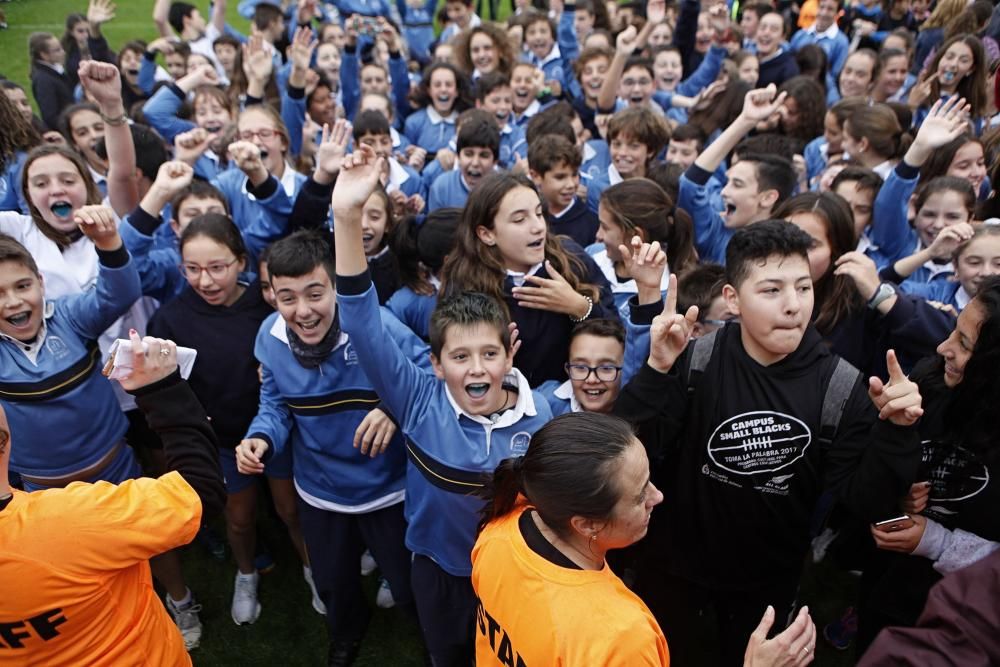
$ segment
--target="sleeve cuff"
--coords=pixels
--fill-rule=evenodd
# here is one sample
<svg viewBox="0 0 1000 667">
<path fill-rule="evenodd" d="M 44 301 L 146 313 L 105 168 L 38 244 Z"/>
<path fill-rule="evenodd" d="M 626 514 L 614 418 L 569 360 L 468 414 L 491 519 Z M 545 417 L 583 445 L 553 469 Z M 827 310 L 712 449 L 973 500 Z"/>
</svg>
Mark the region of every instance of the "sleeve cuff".
<svg viewBox="0 0 1000 667">
<path fill-rule="evenodd" d="M 330 199 L 331 197 L 335 182 L 325 185 L 317 183 L 311 175 L 304 183 L 300 194 L 304 192 L 308 196 L 313 196 L 319 198 Z"/>
<path fill-rule="evenodd" d="M 639 305 L 637 301 L 637 296 L 632 296 L 629 300 L 630 322 L 635 325 L 651 325 L 653 319 L 663 312 L 663 302 L 659 300 L 655 302 L 647 304 Z"/>
<path fill-rule="evenodd" d="M 935 521 L 927 518 L 924 532 L 917 546 L 911 554 L 915 556 L 921 556 L 930 560 L 934 561 L 938 560 L 949 542 L 952 535 L 951 531 Z"/>
<path fill-rule="evenodd" d="M 273 442 L 269 435 L 259 432 L 247 434 L 246 439 L 259 439 L 264 441 L 268 444 L 268 448 L 261 460 L 265 464 L 270 460 L 274 453 L 275 449 Z"/>
<path fill-rule="evenodd" d="M 131 390 L 125 390 L 130 394 L 136 397 L 141 397 L 158 392 L 163 389 L 170 387 L 183 381 L 180 374 L 179 370 L 176 370 L 166 377 L 159 380 L 151 384 L 147 385 Z"/>
<path fill-rule="evenodd" d="M 703 169 L 695 164 L 692 164 L 685 173 L 688 180 L 700 186 L 706 185 L 713 173 L 704 169 Z"/>
<path fill-rule="evenodd" d="M 186 99 L 186 94 L 178 87 L 176 83 L 170 82 L 167 86 L 172 93 L 182 101 Z"/>
<path fill-rule="evenodd" d="M 277 180 L 273 175 L 271 175 L 259 186 L 254 186 L 248 178 L 247 183 L 247 192 L 252 195 L 258 200 L 265 200 L 274 195 L 278 188 L 279 184 Z"/>
<path fill-rule="evenodd" d="M 360 274 L 352 276 L 346 276 L 338 274 L 336 280 L 336 289 L 338 294 L 346 296 L 356 296 L 365 293 L 373 284 L 370 272 L 367 268 L 365 271 Z"/>
<path fill-rule="evenodd" d="M 916 179 L 920 173 L 920 168 L 909 165 L 905 160 L 900 160 L 895 169 L 898 175 L 902 178 L 908 180 Z"/>
<path fill-rule="evenodd" d="M 129 263 L 130 256 L 123 243 L 118 249 L 110 251 L 105 251 L 100 249 L 96 249 L 100 264 L 108 268 L 120 268 Z"/>
<path fill-rule="evenodd" d="M 161 223 L 159 216 L 154 217 L 139 206 L 128 216 L 129 224 L 138 231 L 147 236 L 151 236 L 154 234 Z"/>
<path fill-rule="evenodd" d="M 345 44 L 343 49 L 344 53 L 349 54 L 353 56 L 357 53 L 357 44 L 353 45 Z"/>
<path fill-rule="evenodd" d="M 258 105 L 262 105 L 264 99 L 248 95 L 246 95 L 244 103 L 244 108 L 251 106 Z"/>
<path fill-rule="evenodd" d="M 287 87 L 287 96 L 291 99 L 299 100 L 305 98 L 305 90 L 306 89 L 294 86 L 289 83 Z"/>
</svg>

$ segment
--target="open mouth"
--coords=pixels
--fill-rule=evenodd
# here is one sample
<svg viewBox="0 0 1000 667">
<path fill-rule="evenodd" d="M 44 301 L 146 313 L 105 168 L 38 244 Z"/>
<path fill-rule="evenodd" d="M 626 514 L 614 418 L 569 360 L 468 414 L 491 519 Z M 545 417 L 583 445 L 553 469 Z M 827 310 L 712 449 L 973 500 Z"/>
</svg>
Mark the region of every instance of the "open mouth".
<svg viewBox="0 0 1000 667">
<path fill-rule="evenodd" d="M 73 208 L 69 202 L 63 201 L 56 201 L 50 208 L 51 212 L 61 219 L 67 219 L 72 214 Z"/>
<path fill-rule="evenodd" d="M 212 122 L 206 124 L 202 126 L 206 131 L 213 134 L 221 132 L 223 128 L 223 124 L 218 122 Z"/>
<path fill-rule="evenodd" d="M 127 69 L 125 73 L 129 76 L 134 76 L 132 77 L 138 76 L 140 70 L 136 69 Z"/>
<path fill-rule="evenodd" d="M 451 103 L 452 99 L 450 95 L 440 95 L 436 97 L 436 100 L 439 104 L 446 105 Z"/>
<path fill-rule="evenodd" d="M 267 159 L 269 155 L 269 151 L 262 149 L 258 150 L 260 154 L 260 158 L 262 161 Z"/>
<path fill-rule="evenodd" d="M 299 328 L 305 332 L 309 332 L 313 331 L 317 329 L 322 319 L 317 318 L 317 319 L 305 321 L 299 321 L 296 323 Z"/>
<path fill-rule="evenodd" d="M 531 91 L 527 89 L 516 89 L 514 92 L 515 97 L 521 100 L 525 100 L 530 98 Z"/>
<path fill-rule="evenodd" d="M 479 170 L 467 169 L 465 173 L 466 179 L 468 181 L 476 181 L 482 177 L 482 171 Z"/>
<path fill-rule="evenodd" d="M 725 205 L 724 216 L 728 218 L 732 216 L 736 212 L 736 208 L 735 204 L 730 203 L 726 202 Z"/>
<path fill-rule="evenodd" d="M 21 328 L 27 325 L 30 319 L 30 310 L 25 312 L 19 313 L 5 319 L 16 328 Z"/>
<path fill-rule="evenodd" d="M 534 241 L 528 244 L 528 247 L 533 248 L 540 248 L 543 246 L 544 242 L 544 238 L 540 238 L 540 239 Z"/>
<path fill-rule="evenodd" d="M 957 75 L 956 71 L 948 70 L 943 73 L 940 78 L 942 83 L 948 84 L 953 83 Z"/>
<path fill-rule="evenodd" d="M 477 399 L 481 398 L 486 395 L 490 387 L 489 383 L 472 383 L 465 386 L 466 393 L 472 398 Z"/>
<path fill-rule="evenodd" d="M 629 101 L 631 105 L 641 105 L 644 101 L 644 96 L 640 94 L 633 94 L 629 96 Z"/>
<path fill-rule="evenodd" d="M 583 392 L 586 396 L 593 398 L 597 398 L 604 395 L 607 391 L 607 389 L 584 389 Z"/>
</svg>

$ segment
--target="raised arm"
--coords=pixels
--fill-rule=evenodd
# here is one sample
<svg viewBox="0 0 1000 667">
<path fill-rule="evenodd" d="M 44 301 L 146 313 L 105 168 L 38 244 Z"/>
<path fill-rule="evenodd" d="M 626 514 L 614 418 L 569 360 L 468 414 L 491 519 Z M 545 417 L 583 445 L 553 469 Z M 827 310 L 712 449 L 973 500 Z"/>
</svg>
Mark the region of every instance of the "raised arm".
<svg viewBox="0 0 1000 667">
<path fill-rule="evenodd" d="M 226 503 L 226 494 L 218 459 L 218 448 L 214 432 L 203 407 L 187 383 L 182 380 L 177 372 L 176 346 L 173 342 L 147 337 L 142 341 L 134 329 L 130 332 L 133 354 L 133 372 L 118 382 L 136 397 L 136 403 L 143 412 L 150 427 L 160 437 L 169 470 L 178 472 L 199 497 L 202 507 L 202 521 L 220 515 Z"/>
<path fill-rule="evenodd" d="M 155 0 L 152 16 L 154 24 L 162 37 L 170 38 L 174 36 L 173 31 L 168 21 L 169 7 L 172 0 Z"/>
<path fill-rule="evenodd" d="M 739 116 L 721 133 L 717 139 L 707 146 L 694 162 L 696 166 L 710 173 L 714 172 L 742 138 L 755 127 L 758 122 L 768 119 L 779 109 L 787 94 L 783 92 L 778 95 L 776 85 L 772 84 L 765 88 L 749 91 L 745 97 L 743 108 Z"/>
<path fill-rule="evenodd" d="M 220 35 L 225 33 L 225 17 L 227 6 L 227 0 L 213 0 L 214 3 L 211 16 L 210 23 L 218 32 Z"/>
<path fill-rule="evenodd" d="M 120 72 L 115 65 L 91 60 L 82 62 L 79 69 L 80 82 L 85 91 L 96 101 L 105 124 L 105 141 L 108 160 L 108 199 L 117 216 L 122 217 L 135 208 L 139 200 L 135 149 L 122 98 Z"/>
</svg>

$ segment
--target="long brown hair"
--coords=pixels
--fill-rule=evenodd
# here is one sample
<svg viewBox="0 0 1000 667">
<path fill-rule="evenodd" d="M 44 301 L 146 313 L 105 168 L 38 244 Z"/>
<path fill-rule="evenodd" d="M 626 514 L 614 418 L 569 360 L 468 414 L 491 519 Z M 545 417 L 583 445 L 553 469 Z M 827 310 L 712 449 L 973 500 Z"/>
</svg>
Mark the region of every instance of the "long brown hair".
<svg viewBox="0 0 1000 667">
<path fill-rule="evenodd" d="M 26 121 L 20 112 L 2 89 L 0 89 L 0 128 L 4 128 L 0 133 L 0 171 L 4 170 L 19 151 L 28 151 L 41 143 L 41 138 L 30 122 Z"/>
<path fill-rule="evenodd" d="M 676 215 L 675 204 L 667 193 L 654 181 L 644 178 L 634 178 L 625 180 L 604 190 L 599 201 L 624 231 L 626 243 L 636 230 L 641 229 L 647 243 L 658 241 L 664 246 L 671 272 L 679 273 L 697 263 L 693 245 L 693 227 L 690 217 Z"/>
<path fill-rule="evenodd" d="M 808 213 L 817 217 L 823 224 L 830 249 L 830 265 L 827 271 L 814 285 L 815 294 L 814 325 L 823 336 L 829 335 L 842 320 L 863 309 L 864 301 L 849 276 L 834 276 L 835 262 L 840 256 L 857 248 L 857 240 L 851 210 L 845 200 L 832 192 L 806 192 L 785 201 L 775 212 L 775 217 L 786 219 L 797 213 Z"/>
<path fill-rule="evenodd" d="M 31 218 L 42 234 L 57 244 L 61 251 L 68 247 L 75 240 L 70 233 L 57 230 L 44 220 L 39 210 L 29 196 L 29 186 L 30 180 L 28 176 L 31 165 L 38 159 L 54 155 L 60 156 L 71 162 L 77 170 L 85 185 L 87 193 L 86 205 L 93 205 L 100 204 L 102 197 L 83 158 L 76 152 L 66 146 L 58 145 L 42 145 L 32 150 L 28 155 L 23 168 L 22 192 L 24 199 L 28 204 Z"/>
<path fill-rule="evenodd" d="M 505 196 L 516 188 L 526 188 L 537 194 L 534 184 L 524 175 L 505 172 L 494 172 L 483 179 L 469 195 L 457 229 L 455 250 L 449 255 L 443 268 L 441 293 L 445 296 L 462 291 L 482 292 L 502 303 L 506 303 L 504 288 L 506 269 L 499 247 L 485 245 L 478 237 L 477 228 L 481 226 L 491 230 L 495 228 L 495 218 Z M 556 271 L 566 279 L 574 290 L 596 301 L 600 297 L 597 286 L 581 281 L 587 271 L 581 260 L 564 250 L 558 237 L 547 233 L 545 241 L 545 259 L 551 262 Z"/>
<path fill-rule="evenodd" d="M 945 41 L 940 45 L 932 62 L 928 66 L 927 71 L 930 75 L 936 72 L 940 62 L 949 48 L 956 43 L 962 43 L 969 48 L 973 56 L 973 70 L 958 83 L 955 93 L 960 97 L 964 97 L 971 108 L 970 116 L 974 119 L 983 116 L 986 111 L 988 102 L 987 91 L 987 77 L 988 63 L 982 43 L 977 36 L 965 34 L 959 34 Z M 940 80 L 935 79 L 931 85 L 930 103 L 940 98 L 941 94 Z"/>
</svg>

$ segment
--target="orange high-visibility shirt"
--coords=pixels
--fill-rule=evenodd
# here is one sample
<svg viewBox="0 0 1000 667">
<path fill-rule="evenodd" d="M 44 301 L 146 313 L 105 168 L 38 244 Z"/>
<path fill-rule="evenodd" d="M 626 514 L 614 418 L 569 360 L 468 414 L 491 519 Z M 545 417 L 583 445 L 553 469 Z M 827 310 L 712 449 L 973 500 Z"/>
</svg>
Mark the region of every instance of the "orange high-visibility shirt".
<svg viewBox="0 0 1000 667">
<path fill-rule="evenodd" d="M 65 488 L 28 493 L 15 491 L 9 505 L 0 512 L 0 666 L 13 665 L 77 666 L 191 665 L 181 635 L 153 589 L 148 558 L 192 541 L 201 522 L 201 504 L 197 495 L 179 473 L 173 472 L 158 479 L 133 479 L 118 485 L 102 482 L 94 484 L 74 483 Z"/>
<path fill-rule="evenodd" d="M 643 602 L 606 566 L 600 571 L 574 570 L 554 564 L 530 549 L 520 532 L 518 520 L 527 507 L 522 506 L 505 517 L 489 524 L 479 536 L 472 554 L 473 565 L 472 582 L 480 602 L 477 612 L 476 637 L 477 666 L 548 667 L 559 665 L 569 667 L 670 665 L 666 640 L 655 619 Z"/>
</svg>

